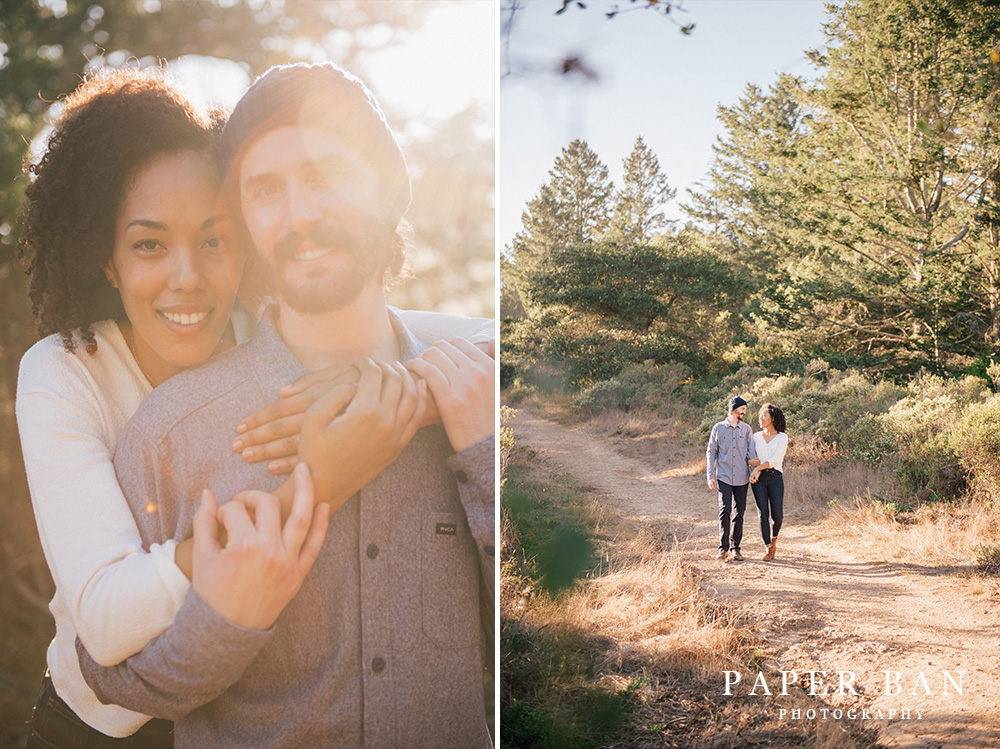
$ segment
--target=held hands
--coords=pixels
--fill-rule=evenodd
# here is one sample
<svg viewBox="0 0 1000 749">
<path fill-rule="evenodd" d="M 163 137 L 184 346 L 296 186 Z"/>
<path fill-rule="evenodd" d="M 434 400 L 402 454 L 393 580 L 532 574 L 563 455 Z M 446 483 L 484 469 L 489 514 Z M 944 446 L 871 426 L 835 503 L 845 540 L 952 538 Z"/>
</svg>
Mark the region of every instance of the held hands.
<svg viewBox="0 0 1000 749">
<path fill-rule="evenodd" d="M 423 379 L 433 396 L 444 427 L 454 450 L 459 452 L 493 433 L 495 416 L 494 385 L 495 361 L 489 354 L 461 337 L 448 342 L 438 342 L 418 358 L 407 362 L 406 368 Z"/>
<path fill-rule="evenodd" d="M 377 363 L 369 358 L 358 361 L 360 376 L 355 393 L 348 395 L 337 389 L 332 389 L 308 408 L 302 424 L 299 458 L 310 466 L 315 483 L 317 501 L 329 502 L 334 511 L 393 462 L 424 423 L 428 399 L 426 383 L 416 381 L 401 364 Z"/>
<path fill-rule="evenodd" d="M 289 474 L 299 460 L 298 449 L 302 425 L 307 409 L 329 392 L 336 390 L 344 396 L 346 404 L 354 393 L 360 376 L 357 364 L 336 364 L 301 376 L 294 382 L 279 389 L 279 399 L 244 419 L 237 428 L 238 435 L 231 447 L 250 463 L 269 461 L 267 470 L 276 475 Z M 433 394 L 428 394 L 420 426 L 441 422 L 441 418 Z M 497 342 L 493 339 L 487 342 L 474 344 L 474 347 L 494 360 Z"/>
<path fill-rule="evenodd" d="M 272 474 L 281 475 L 290 473 L 299 460 L 298 453 L 300 434 L 307 410 L 324 396 L 336 392 L 346 406 L 355 393 L 360 375 L 358 367 L 353 364 L 336 364 L 304 375 L 278 390 L 279 399 L 244 419 L 237 428 L 238 435 L 231 448 L 251 464 L 268 460 L 268 469 Z"/>
<path fill-rule="evenodd" d="M 232 623 L 250 629 L 265 630 L 272 626 L 281 612 L 297 592 L 320 551 L 327 531 L 330 505 L 313 503 L 313 483 L 307 466 L 301 465 L 294 472 L 294 497 L 291 512 L 283 527 L 280 520 L 279 499 L 272 494 L 250 490 L 241 493 L 219 508 L 212 494 L 206 489 L 194 520 L 194 568 L 192 586 L 202 599 L 218 613 Z M 223 525 L 227 538 L 223 547 L 218 540 L 219 523 Z"/>
</svg>

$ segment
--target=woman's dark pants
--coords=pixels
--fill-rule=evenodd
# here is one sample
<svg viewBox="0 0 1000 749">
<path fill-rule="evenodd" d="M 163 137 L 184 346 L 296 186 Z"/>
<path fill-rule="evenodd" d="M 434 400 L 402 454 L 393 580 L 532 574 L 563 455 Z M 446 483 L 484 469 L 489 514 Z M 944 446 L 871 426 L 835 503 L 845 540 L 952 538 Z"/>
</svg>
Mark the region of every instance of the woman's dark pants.
<svg viewBox="0 0 1000 749">
<path fill-rule="evenodd" d="M 757 507 L 759 511 L 761 532 L 764 545 L 769 546 L 773 537 L 777 537 L 782 524 L 783 514 L 783 496 L 784 490 L 782 473 L 774 469 L 765 469 L 760 475 L 757 481 L 751 485 Z"/>
<path fill-rule="evenodd" d="M 43 688 L 32 714 L 31 731 L 25 749 L 171 749 L 173 745 L 173 725 L 170 721 L 160 720 L 149 721 L 132 736 L 121 738 L 110 737 L 91 727 L 78 717 L 70 707 L 57 695 L 47 673 L 43 682 Z"/>
</svg>

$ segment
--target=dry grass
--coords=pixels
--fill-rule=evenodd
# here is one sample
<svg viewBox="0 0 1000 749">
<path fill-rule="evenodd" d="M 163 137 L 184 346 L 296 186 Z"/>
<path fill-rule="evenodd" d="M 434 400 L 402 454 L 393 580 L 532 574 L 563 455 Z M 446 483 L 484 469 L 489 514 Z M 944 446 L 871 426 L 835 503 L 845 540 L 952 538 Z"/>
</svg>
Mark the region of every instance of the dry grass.
<svg viewBox="0 0 1000 749">
<path fill-rule="evenodd" d="M 611 569 L 588 580 L 560 601 L 540 608 L 536 612 L 548 621 L 558 622 L 610 638 L 615 643 L 606 656 L 612 661 L 639 661 L 653 654 L 660 665 L 668 669 L 690 672 L 698 681 L 716 680 L 721 670 L 734 668 L 752 653 L 753 641 L 738 612 L 709 601 L 701 591 L 693 572 L 681 564 L 677 556 L 662 549 L 648 536 L 629 529 L 611 543 L 616 552 L 609 556 Z"/>
<path fill-rule="evenodd" d="M 871 554 L 887 561 L 902 561 L 930 566 L 974 566 L 977 561 L 977 550 L 995 544 L 1000 532 L 1000 510 L 981 501 L 971 500 L 922 504 L 913 509 L 902 511 L 891 503 L 885 503 L 867 493 L 856 497 L 851 501 L 837 504 L 820 524 L 829 533 L 851 538 L 863 538 L 865 549 Z"/>
</svg>

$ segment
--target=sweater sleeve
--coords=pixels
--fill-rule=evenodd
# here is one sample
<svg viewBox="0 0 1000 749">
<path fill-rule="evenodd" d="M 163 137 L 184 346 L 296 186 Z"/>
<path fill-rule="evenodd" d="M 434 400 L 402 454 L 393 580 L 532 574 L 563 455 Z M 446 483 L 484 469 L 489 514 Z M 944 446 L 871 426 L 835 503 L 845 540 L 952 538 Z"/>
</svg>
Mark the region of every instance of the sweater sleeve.
<svg viewBox="0 0 1000 749">
<path fill-rule="evenodd" d="M 788 442 L 787 434 L 783 432 L 777 435 L 773 442 L 773 448 L 770 455 L 769 460 L 770 465 L 780 470 L 783 468 L 783 461 L 787 450 Z"/>
<path fill-rule="evenodd" d="M 713 426 L 711 431 L 706 450 L 706 470 L 707 480 L 710 482 L 716 479 L 719 447 L 718 432 L 717 426 Z"/>
<path fill-rule="evenodd" d="M 266 632 L 248 629 L 231 623 L 217 613 L 191 586 L 173 624 L 136 654 L 119 664 L 103 668 L 91 658 L 86 648 L 78 642 L 77 653 L 83 678 L 103 703 L 113 703 L 144 714 L 176 720 L 220 695 L 239 679 L 273 632 L 273 627 Z M 164 458 L 161 443 L 146 433 L 141 422 L 134 418 L 123 428 L 115 458 L 122 490 L 133 506 L 148 506 L 151 510 L 141 521 L 147 536 L 164 537 L 176 533 L 180 523 L 177 510 L 186 479 L 174 469 L 175 462 Z"/>
<path fill-rule="evenodd" d="M 482 440 L 449 458 L 448 463 L 456 478 L 460 497 L 479 556 L 480 580 L 480 616 L 485 642 L 494 643 L 495 623 L 495 553 L 496 546 L 495 465 L 496 459 L 494 434 Z M 491 671 L 495 668 L 491 659 L 487 665 Z"/>
<path fill-rule="evenodd" d="M 112 665 L 141 650 L 147 642 L 170 626 L 190 584 L 173 561 L 173 544 L 153 545 L 147 554 L 143 551 L 139 531 L 118 483 L 113 466 L 113 438 L 99 408 L 109 395 L 93 378 L 75 356 L 44 340 L 26 353 L 20 364 L 15 409 L 30 494 L 43 551 L 59 595 L 70 613 L 77 633 L 98 662 Z"/>
<path fill-rule="evenodd" d="M 173 624 L 166 632 L 149 643 L 141 652 L 114 666 L 102 667 L 93 660 L 78 638 L 76 645 L 82 674 L 87 683 L 104 704 L 113 703 L 151 716 L 177 720 L 219 696 L 238 680 L 273 634 L 274 627 L 266 631 L 252 630 L 234 625 L 218 614 L 191 589 Z"/>
<path fill-rule="evenodd" d="M 414 337 L 425 343 L 432 344 L 438 341 L 459 337 L 468 339 L 471 343 L 484 343 L 496 337 L 494 321 L 486 318 L 476 318 L 459 316 L 436 312 L 413 310 L 395 310 Z"/>
</svg>

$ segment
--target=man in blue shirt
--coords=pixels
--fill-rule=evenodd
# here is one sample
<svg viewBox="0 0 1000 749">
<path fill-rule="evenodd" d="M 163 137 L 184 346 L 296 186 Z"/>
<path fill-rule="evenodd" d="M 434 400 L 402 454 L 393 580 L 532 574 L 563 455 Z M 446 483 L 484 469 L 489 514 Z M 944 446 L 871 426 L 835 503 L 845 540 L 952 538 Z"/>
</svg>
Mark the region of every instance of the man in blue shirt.
<svg viewBox="0 0 1000 749">
<path fill-rule="evenodd" d="M 713 426 L 706 451 L 707 481 L 709 488 L 718 492 L 719 524 L 719 549 L 716 559 L 725 560 L 731 547 L 735 561 L 742 561 L 743 557 L 740 551 L 745 508 L 750 476 L 749 466 L 758 464 L 752 436 L 752 428 L 743 422 L 747 409 L 747 402 L 737 395 L 729 400 L 727 418 Z"/>
</svg>

